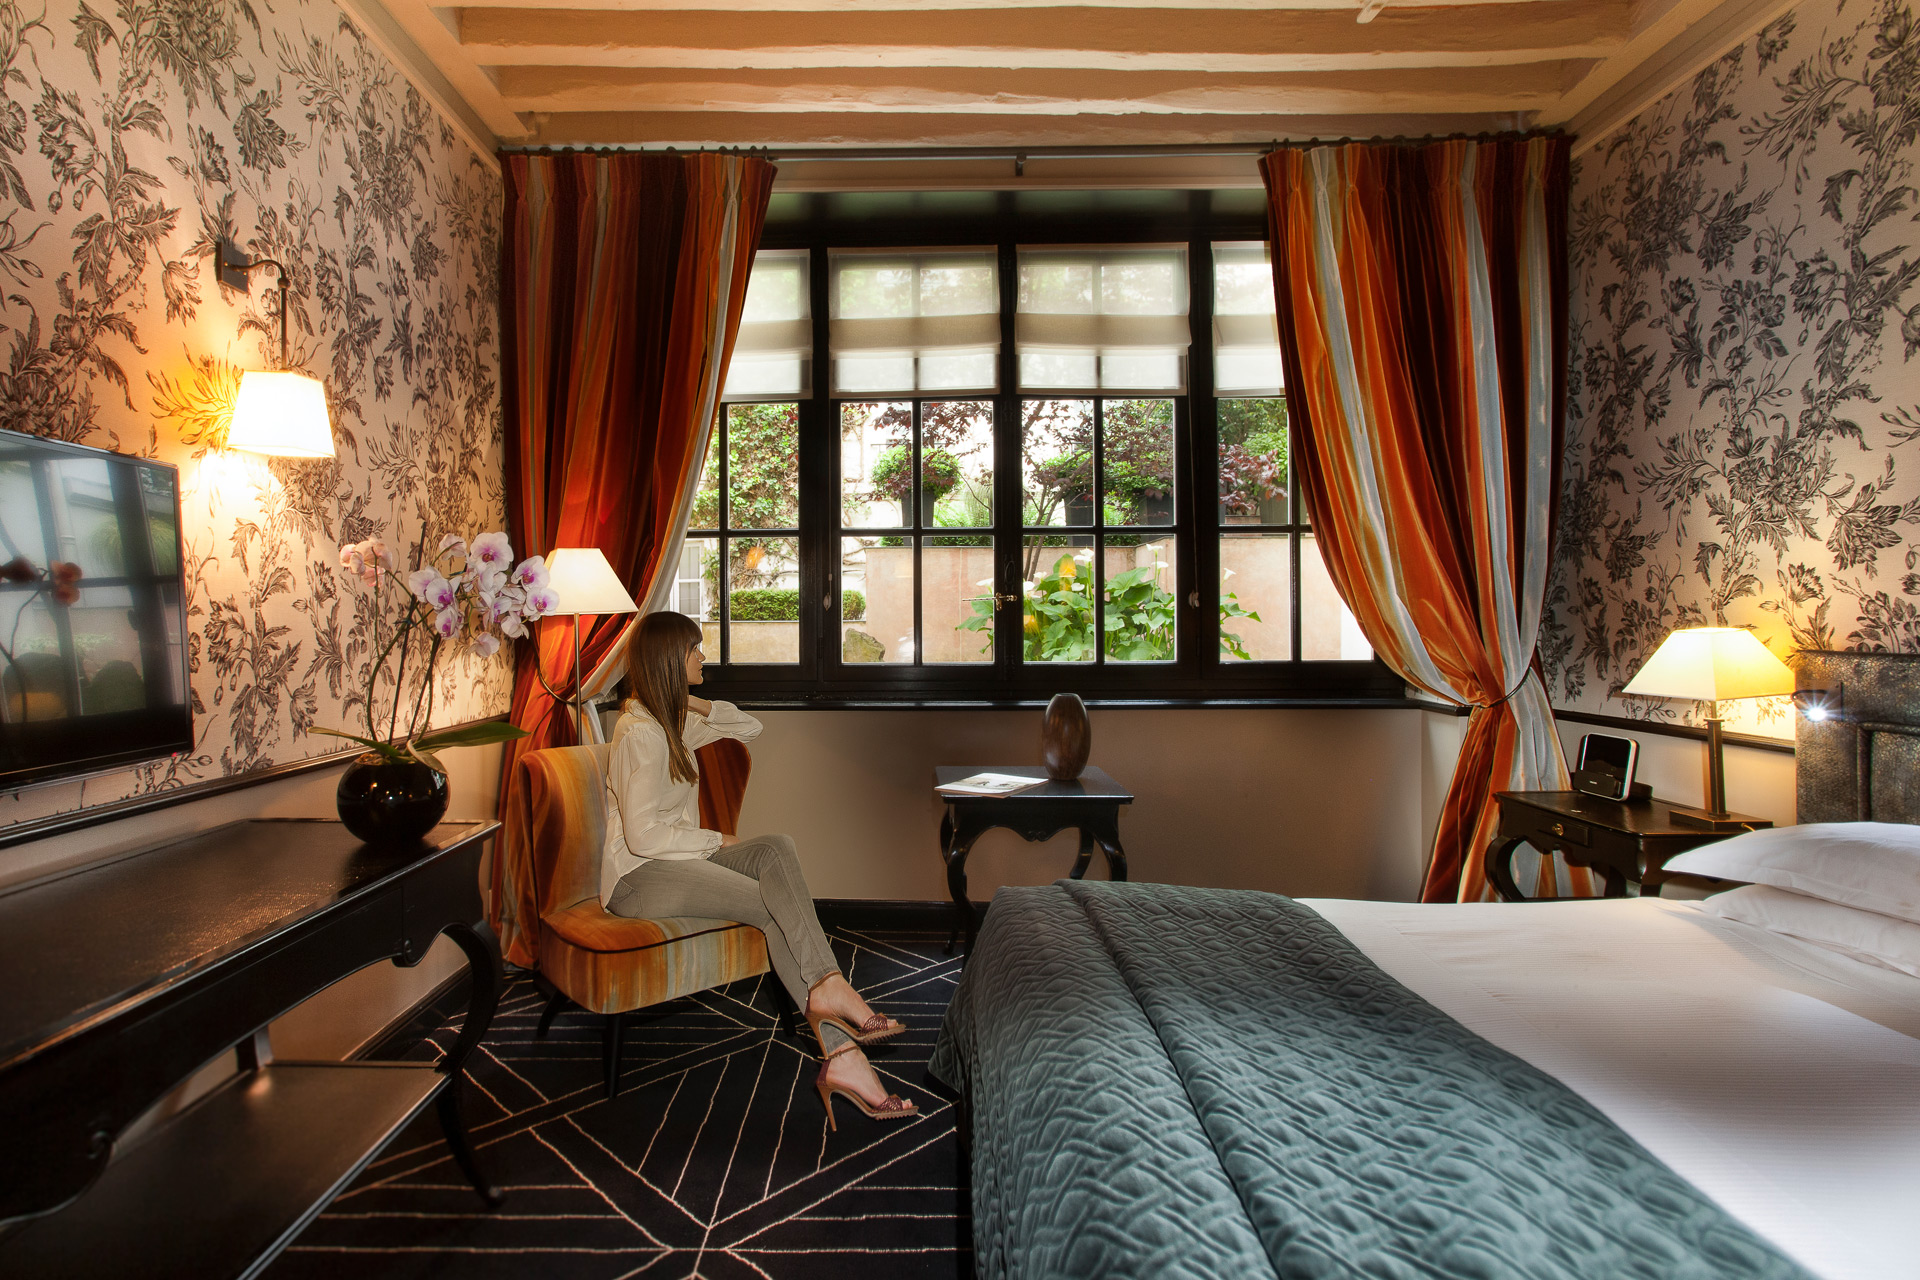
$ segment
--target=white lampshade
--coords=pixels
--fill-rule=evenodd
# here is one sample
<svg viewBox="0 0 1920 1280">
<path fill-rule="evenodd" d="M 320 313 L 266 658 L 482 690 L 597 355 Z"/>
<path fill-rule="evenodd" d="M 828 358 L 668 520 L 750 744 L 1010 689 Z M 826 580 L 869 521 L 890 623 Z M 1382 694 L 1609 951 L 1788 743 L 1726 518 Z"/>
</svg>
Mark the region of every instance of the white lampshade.
<svg viewBox="0 0 1920 1280">
<path fill-rule="evenodd" d="M 1673 630 L 1621 692 L 1631 695 L 1716 701 L 1792 694 L 1795 689 L 1795 673 L 1748 630 L 1728 627 L 1695 627 Z"/>
<path fill-rule="evenodd" d="M 550 585 L 558 600 L 558 613 L 572 615 L 602 615 L 632 613 L 638 611 L 635 602 L 598 548 L 558 548 L 546 558 Z"/>
<path fill-rule="evenodd" d="M 248 371 L 243 374 L 227 440 L 227 448 L 274 456 L 297 458 L 330 458 L 336 456 L 323 384 L 310 376 L 291 372 Z"/>
</svg>

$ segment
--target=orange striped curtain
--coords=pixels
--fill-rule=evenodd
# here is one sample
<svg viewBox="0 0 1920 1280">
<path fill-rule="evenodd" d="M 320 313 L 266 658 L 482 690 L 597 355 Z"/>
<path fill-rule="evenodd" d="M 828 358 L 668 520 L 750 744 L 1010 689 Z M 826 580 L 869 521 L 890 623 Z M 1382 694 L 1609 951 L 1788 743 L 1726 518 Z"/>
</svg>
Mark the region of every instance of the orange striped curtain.
<svg viewBox="0 0 1920 1280">
<path fill-rule="evenodd" d="M 1263 159 L 1285 373 L 1305 502 L 1330 575 L 1376 652 L 1412 685 L 1473 710 L 1440 821 L 1422 894 L 1425 901 L 1478 901 L 1490 896 L 1481 860 L 1496 831 L 1495 791 L 1564 789 L 1568 775 L 1535 657 L 1550 551 L 1565 391 L 1565 246 L 1569 145 L 1562 137 L 1401 145 L 1356 144 L 1276 151 Z M 1563 867 L 1572 895 L 1593 893 L 1586 871 Z"/>
<path fill-rule="evenodd" d="M 744 305 L 750 267 L 765 216 L 775 169 L 758 158 L 716 154 L 502 154 L 505 196 L 501 299 L 507 498 L 514 543 L 519 555 L 546 554 L 560 547 L 599 547 L 644 608 L 661 606 L 671 579 Z M 530 736 L 507 744 L 502 775 L 502 818 L 508 843 L 520 838 L 508 800 L 518 758 L 529 750 L 574 744 L 574 721 L 541 689 L 536 661 L 556 688 L 570 695 L 573 669 L 570 620 L 543 622 L 535 643 L 520 648 L 511 716 Z M 499 870 L 514 860 L 498 857 L 488 912 L 508 957 L 524 964 L 521 941 L 538 922 L 518 920 L 517 896 L 498 882 Z M 631 619 L 604 616 L 584 631 L 581 666 L 590 672 L 610 653 Z"/>
</svg>

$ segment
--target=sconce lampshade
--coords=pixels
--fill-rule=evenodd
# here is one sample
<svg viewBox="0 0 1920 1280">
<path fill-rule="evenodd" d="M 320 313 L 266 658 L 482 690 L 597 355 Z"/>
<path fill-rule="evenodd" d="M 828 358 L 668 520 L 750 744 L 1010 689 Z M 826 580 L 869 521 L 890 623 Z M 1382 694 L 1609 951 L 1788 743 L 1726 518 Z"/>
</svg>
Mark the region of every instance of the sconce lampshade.
<svg viewBox="0 0 1920 1280">
<path fill-rule="evenodd" d="M 1717 702 L 1723 700 L 1788 695 L 1795 691 L 1795 673 L 1748 630 L 1729 627 L 1698 627 L 1673 630 L 1622 691 L 1626 694 Z"/>
<path fill-rule="evenodd" d="M 597 547 L 557 549 L 547 557 L 549 584 L 558 599 L 558 613 L 572 615 L 605 615 L 637 612 L 637 606 L 601 551 Z"/>
<path fill-rule="evenodd" d="M 235 405 L 226 447 L 265 455 L 295 458 L 333 458 L 335 454 L 323 383 L 311 376 L 290 372 L 245 371 Z"/>
</svg>

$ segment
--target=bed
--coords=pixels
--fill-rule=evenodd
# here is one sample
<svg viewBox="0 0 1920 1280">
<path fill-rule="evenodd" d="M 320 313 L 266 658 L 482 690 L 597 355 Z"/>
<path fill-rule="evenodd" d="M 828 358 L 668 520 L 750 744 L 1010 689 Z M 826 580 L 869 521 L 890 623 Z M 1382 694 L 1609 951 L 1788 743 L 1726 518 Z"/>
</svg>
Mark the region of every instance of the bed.
<svg viewBox="0 0 1920 1280">
<path fill-rule="evenodd" d="M 1920 978 L 1679 902 L 1651 899 L 1455 907 L 1287 898 L 1250 892 L 1069 881 L 999 893 L 947 1016 L 932 1068 L 964 1097 L 970 1130 L 976 1270 L 980 1276 L 1607 1276 L 1873 1277 L 1920 1275 Z M 1846 700 L 1846 721 L 1802 732 L 1799 771 L 1802 820 L 1917 822 L 1911 753 L 1920 743 L 1920 659 L 1808 655 Z"/>
</svg>

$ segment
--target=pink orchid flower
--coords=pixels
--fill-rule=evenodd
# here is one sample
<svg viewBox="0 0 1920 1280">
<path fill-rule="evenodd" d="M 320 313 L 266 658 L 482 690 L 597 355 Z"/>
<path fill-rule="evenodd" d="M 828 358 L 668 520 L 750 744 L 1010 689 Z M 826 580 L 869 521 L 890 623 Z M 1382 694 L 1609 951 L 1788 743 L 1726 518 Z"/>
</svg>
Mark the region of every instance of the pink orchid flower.
<svg viewBox="0 0 1920 1280">
<path fill-rule="evenodd" d="M 503 532 L 488 532 L 480 535 L 473 540 L 467 557 L 478 566 L 504 570 L 510 566 L 513 552 L 507 534 Z"/>
</svg>

